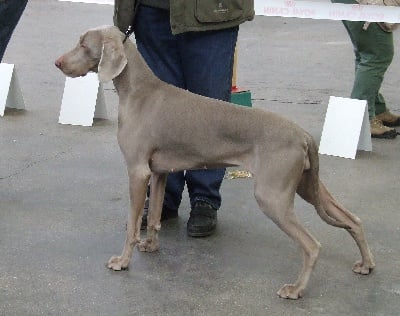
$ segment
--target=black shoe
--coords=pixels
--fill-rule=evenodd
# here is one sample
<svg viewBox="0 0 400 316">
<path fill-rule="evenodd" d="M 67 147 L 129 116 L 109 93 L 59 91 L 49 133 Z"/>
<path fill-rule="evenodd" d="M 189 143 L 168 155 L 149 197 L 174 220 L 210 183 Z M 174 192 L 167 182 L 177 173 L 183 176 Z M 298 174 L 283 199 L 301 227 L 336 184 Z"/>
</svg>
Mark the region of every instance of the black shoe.
<svg viewBox="0 0 400 316">
<path fill-rule="evenodd" d="M 386 139 L 393 139 L 397 137 L 398 134 L 400 133 L 395 130 L 391 131 L 385 132 L 381 134 L 371 134 L 371 138 Z"/>
<path fill-rule="evenodd" d="M 179 217 L 178 216 L 178 210 L 167 208 L 169 207 L 163 206 L 162 212 L 161 215 L 161 221 Z M 146 199 L 145 201 L 142 218 L 141 226 L 141 230 L 143 230 L 147 228 L 147 220 L 149 204 L 149 199 Z"/>
<path fill-rule="evenodd" d="M 213 234 L 216 228 L 217 220 L 217 210 L 207 203 L 202 201 L 197 201 L 194 206 L 190 213 L 190 217 L 187 223 L 187 232 L 189 236 L 194 237 L 205 237 Z"/>
</svg>

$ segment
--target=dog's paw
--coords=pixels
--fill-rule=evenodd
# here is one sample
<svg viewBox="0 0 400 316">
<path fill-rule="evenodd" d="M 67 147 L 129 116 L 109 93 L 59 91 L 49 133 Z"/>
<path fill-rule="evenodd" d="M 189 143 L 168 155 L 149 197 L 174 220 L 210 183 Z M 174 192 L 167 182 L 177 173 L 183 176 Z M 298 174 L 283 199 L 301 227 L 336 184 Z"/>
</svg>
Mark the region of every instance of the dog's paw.
<svg viewBox="0 0 400 316">
<path fill-rule="evenodd" d="M 145 239 L 147 240 L 142 240 L 138 245 L 138 247 L 139 251 L 144 252 L 154 252 L 158 250 L 159 248 L 159 243 L 154 241 L 150 239 Z"/>
<path fill-rule="evenodd" d="M 107 267 L 115 271 L 119 271 L 128 269 L 129 261 L 123 260 L 121 256 L 112 256 L 109 260 L 107 264 Z"/>
<path fill-rule="evenodd" d="M 277 293 L 278 296 L 282 298 L 288 299 L 292 299 L 294 300 L 302 297 L 303 295 L 303 291 L 299 289 L 295 285 L 291 284 L 285 284 Z"/>
<path fill-rule="evenodd" d="M 366 275 L 370 274 L 374 268 L 376 264 L 372 263 L 367 264 L 362 261 L 357 261 L 354 265 L 352 271 L 359 274 Z"/>
</svg>

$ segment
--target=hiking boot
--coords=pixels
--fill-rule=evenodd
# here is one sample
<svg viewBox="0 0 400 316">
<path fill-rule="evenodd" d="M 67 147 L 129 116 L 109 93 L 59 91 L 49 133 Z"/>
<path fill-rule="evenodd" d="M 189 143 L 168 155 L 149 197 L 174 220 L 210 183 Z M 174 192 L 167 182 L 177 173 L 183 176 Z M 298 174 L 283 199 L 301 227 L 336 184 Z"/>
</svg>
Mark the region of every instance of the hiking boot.
<svg viewBox="0 0 400 316">
<path fill-rule="evenodd" d="M 382 121 L 376 118 L 374 118 L 370 120 L 371 137 L 374 138 L 392 139 L 396 137 L 397 135 L 397 131 L 393 128 L 388 127 L 384 125 Z"/>
<path fill-rule="evenodd" d="M 163 206 L 162 212 L 161 215 L 161 220 L 159 221 L 164 221 L 170 219 L 179 217 L 178 216 L 178 210 L 167 208 L 169 207 Z M 145 201 L 142 218 L 141 226 L 141 230 L 143 230 L 147 228 L 147 221 L 149 205 L 149 199 L 146 199 Z"/>
<path fill-rule="evenodd" d="M 380 114 L 376 115 L 376 119 L 381 120 L 384 125 L 389 127 L 400 126 L 400 116 L 398 116 L 392 113 L 388 110 Z"/>
<path fill-rule="evenodd" d="M 205 237 L 213 234 L 216 228 L 217 220 L 217 210 L 207 203 L 203 201 L 197 201 L 194 206 L 190 213 L 190 217 L 187 223 L 187 234 L 192 237 Z"/>
</svg>

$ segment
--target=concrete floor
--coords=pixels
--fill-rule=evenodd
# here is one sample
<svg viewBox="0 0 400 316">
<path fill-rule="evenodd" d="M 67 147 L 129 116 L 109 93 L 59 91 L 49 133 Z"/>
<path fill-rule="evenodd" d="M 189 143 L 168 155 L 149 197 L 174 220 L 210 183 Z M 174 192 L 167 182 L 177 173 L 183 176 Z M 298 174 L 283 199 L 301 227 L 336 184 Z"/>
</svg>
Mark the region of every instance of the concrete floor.
<svg viewBox="0 0 400 316">
<path fill-rule="evenodd" d="M 129 271 L 116 273 L 108 270 L 104 265 L 111 255 L 120 253 L 124 237 L 128 205 L 127 174 L 116 140 L 117 118 L 117 97 L 110 84 L 105 85 L 105 95 L 109 117 L 90 128 L 57 124 L 65 78 L 53 65 L 55 58 L 75 45 L 80 34 L 89 27 L 112 23 L 112 6 L 40 0 L 30 2 L 9 46 L 3 62 L 14 63 L 26 103 L 26 112 L 8 112 L 0 121 L 0 315 L 375 315 L 400 315 L 400 230 L 398 176 L 400 153 L 400 140 L 373 140 L 373 152 L 359 152 L 354 160 L 321 155 L 321 177 L 338 199 L 363 220 L 371 248 L 378 266 L 371 276 L 356 276 L 350 269 L 359 256 L 355 244 L 345 232 L 328 226 L 319 219 L 312 208 L 300 200 L 296 200 L 297 214 L 323 246 L 319 260 L 303 299 L 295 301 L 280 300 L 275 294 L 282 284 L 295 281 L 301 263 L 301 254 L 296 245 L 259 211 L 253 197 L 251 179 L 225 180 L 222 187 L 223 201 L 216 234 L 203 240 L 186 237 L 186 222 L 188 218 L 188 201 L 186 193 L 180 211 L 180 217 L 163 225 L 160 251 L 152 254 L 135 252 Z M 296 121 L 319 141 L 330 95 L 348 97 L 353 79 L 353 52 L 341 22 L 258 17 L 241 27 L 239 43 L 239 85 L 251 89 L 254 106 L 278 112 Z M 399 81 L 398 72 L 399 58 L 397 55 L 382 87 L 393 112 L 400 113 Z"/>
</svg>

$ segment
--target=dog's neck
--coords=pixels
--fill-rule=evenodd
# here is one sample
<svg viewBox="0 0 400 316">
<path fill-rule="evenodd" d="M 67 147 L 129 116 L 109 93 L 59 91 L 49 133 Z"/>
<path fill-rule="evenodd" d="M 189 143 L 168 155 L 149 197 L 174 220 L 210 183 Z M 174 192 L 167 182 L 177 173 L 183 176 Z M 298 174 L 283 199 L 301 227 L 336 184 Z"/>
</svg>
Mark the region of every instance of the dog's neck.
<svg viewBox="0 0 400 316">
<path fill-rule="evenodd" d="M 113 80 L 114 85 L 117 91 L 120 98 L 127 95 L 138 92 L 139 93 L 144 93 L 150 89 L 148 88 L 153 86 L 160 81 L 154 74 L 148 66 L 134 44 L 129 40 L 127 40 L 124 45 L 126 55 L 127 59 L 127 64 L 123 71 L 115 78 Z"/>
</svg>

